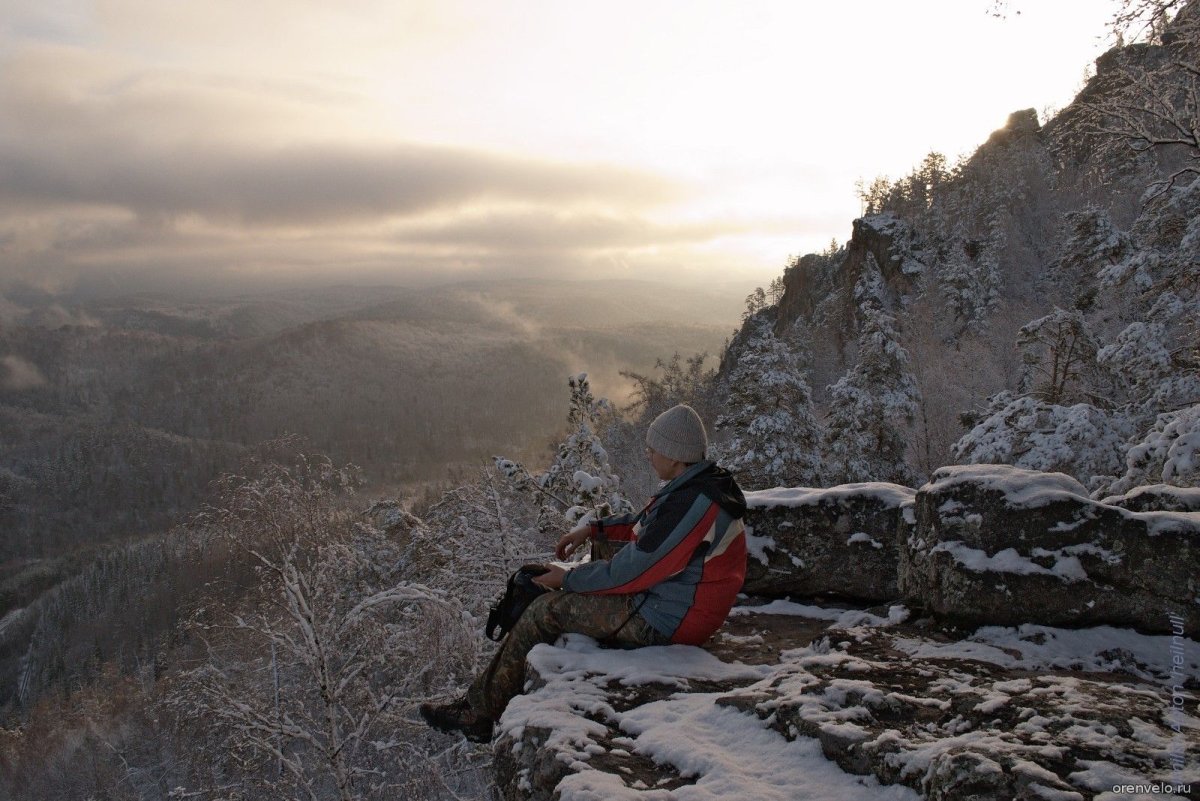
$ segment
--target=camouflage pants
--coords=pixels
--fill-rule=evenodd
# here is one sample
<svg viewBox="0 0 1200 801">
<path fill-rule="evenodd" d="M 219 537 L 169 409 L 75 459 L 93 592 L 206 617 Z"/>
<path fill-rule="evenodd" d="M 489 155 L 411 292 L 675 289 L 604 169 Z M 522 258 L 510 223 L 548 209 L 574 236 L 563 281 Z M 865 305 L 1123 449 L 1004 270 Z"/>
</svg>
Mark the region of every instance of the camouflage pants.
<svg viewBox="0 0 1200 801">
<path fill-rule="evenodd" d="M 669 644 L 669 639 L 650 626 L 636 611 L 636 595 L 591 595 L 560 591 L 544 593 L 533 601 L 504 640 L 488 667 L 469 687 L 467 697 L 473 710 L 494 720 L 498 719 L 510 700 L 524 689 L 527 653 L 538 643 L 554 643 L 563 633 L 577 633 L 591 636 L 606 645 L 624 648 Z"/>
</svg>

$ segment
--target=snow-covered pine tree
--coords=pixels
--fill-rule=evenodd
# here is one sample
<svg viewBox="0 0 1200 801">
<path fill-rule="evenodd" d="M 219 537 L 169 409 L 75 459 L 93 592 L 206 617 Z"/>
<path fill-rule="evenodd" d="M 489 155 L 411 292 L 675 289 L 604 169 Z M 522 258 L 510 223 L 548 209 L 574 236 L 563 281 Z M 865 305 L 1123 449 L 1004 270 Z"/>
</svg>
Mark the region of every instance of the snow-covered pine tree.
<svg viewBox="0 0 1200 801">
<path fill-rule="evenodd" d="M 1113 340 L 1100 348 L 1096 358 L 1125 396 L 1130 416 L 1142 427 L 1152 424 L 1158 414 L 1179 410 L 1200 401 L 1200 178 L 1187 185 L 1153 196 L 1133 227 L 1132 236 L 1135 245 L 1123 260 L 1100 265 L 1097 276 L 1100 289 L 1110 306 L 1125 310 L 1126 325 Z"/>
<path fill-rule="evenodd" d="M 534 475 L 518 462 L 500 457 L 494 459 L 497 469 L 517 488 L 536 498 L 540 508 L 538 527 L 541 533 L 561 529 L 563 519 L 571 527 L 583 521 L 632 511 L 632 506 L 620 489 L 620 478 L 611 469 L 608 454 L 596 433 L 603 427 L 603 418 L 613 412 L 607 400 L 594 398 L 586 372 L 568 378 L 571 395 L 568 415 L 569 435 L 557 448 L 555 459 L 546 471 Z"/>
<path fill-rule="evenodd" d="M 1062 253 L 1054 265 L 1054 273 L 1062 286 L 1074 287 L 1075 306 L 1083 310 L 1089 310 L 1096 301 L 1098 271 L 1107 266 L 1119 264 L 1130 252 L 1132 245 L 1130 237 L 1114 225 L 1107 211 L 1093 206 L 1077 211 L 1067 213 L 1064 218 L 1067 235 L 1062 247 Z"/>
<path fill-rule="evenodd" d="M 1057 309 L 1022 328 L 1018 336 L 1026 368 L 1019 395 L 1007 391 L 994 396 L 983 413 L 971 416 L 979 423 L 952 448 L 956 458 L 969 462 L 1004 462 L 1030 468 L 1068 472 L 1090 487 L 1096 496 L 1122 493 L 1141 483 L 1174 483 L 1185 486 L 1195 483 L 1196 417 L 1192 411 L 1200 400 L 1200 192 L 1200 180 L 1162 192 L 1152 187 L 1150 198 L 1129 234 L 1116 229 L 1105 213 L 1091 209 L 1067 216 L 1071 232 L 1057 266 L 1077 290 L 1074 309 Z M 1108 341 L 1092 332 L 1091 319 L 1114 333 Z"/>
<path fill-rule="evenodd" d="M 754 336 L 748 338 L 730 378 L 729 413 L 718 421 L 718 427 L 733 429 L 733 439 L 723 449 L 729 455 L 724 461 L 746 487 L 754 489 L 782 486 L 817 486 L 821 477 L 821 428 L 814 415 L 810 388 L 805 377 L 807 355 L 797 344 L 777 337 L 765 321 L 758 325 Z"/>
<path fill-rule="evenodd" d="M 919 391 L 909 367 L 909 355 L 901 345 L 893 317 L 885 311 L 882 301 L 883 278 L 874 259 L 868 255 L 863 273 L 855 287 L 855 297 L 861 322 L 858 344 L 858 362 L 831 388 L 824 447 L 826 480 L 837 483 L 865 481 L 889 481 L 912 484 L 914 477 L 905 459 L 908 442 L 907 432 L 916 413 Z"/>
<path fill-rule="evenodd" d="M 1021 327 L 1016 340 L 1022 354 L 1023 368 L 1019 392 L 1002 391 L 991 398 L 982 413 L 963 416 L 979 422 L 951 448 L 955 459 L 970 463 L 1006 463 L 1030 469 L 1068 473 L 1086 484 L 1098 475 L 1108 475 L 1121 464 L 1125 440 L 1133 433 L 1122 416 L 1111 414 L 1111 405 L 1103 401 L 1096 366 L 1097 342 L 1081 310 L 1054 308 L 1050 313 Z"/>
<path fill-rule="evenodd" d="M 966 332 L 979 333 L 985 326 L 987 320 L 996 309 L 999 301 L 999 267 L 997 255 L 1002 244 L 1002 230 L 994 223 L 990 228 L 990 236 L 983 242 L 973 240 L 962 225 L 956 225 L 952 233 L 942 241 L 942 258 L 936 263 L 938 287 L 952 319 L 958 325 L 951 338 L 956 341 Z"/>
</svg>

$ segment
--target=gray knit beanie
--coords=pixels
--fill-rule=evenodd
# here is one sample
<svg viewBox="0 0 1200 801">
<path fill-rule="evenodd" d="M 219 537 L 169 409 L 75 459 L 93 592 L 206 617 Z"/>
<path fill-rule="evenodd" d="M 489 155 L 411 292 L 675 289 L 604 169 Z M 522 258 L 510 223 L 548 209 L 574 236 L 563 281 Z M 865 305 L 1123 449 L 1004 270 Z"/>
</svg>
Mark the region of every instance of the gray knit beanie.
<svg viewBox="0 0 1200 801">
<path fill-rule="evenodd" d="M 659 415 L 651 424 L 647 433 L 646 442 L 649 447 L 668 458 L 685 463 L 695 463 L 704 460 L 708 442 L 705 428 L 698 414 L 689 406 L 681 404 L 675 406 Z"/>
</svg>

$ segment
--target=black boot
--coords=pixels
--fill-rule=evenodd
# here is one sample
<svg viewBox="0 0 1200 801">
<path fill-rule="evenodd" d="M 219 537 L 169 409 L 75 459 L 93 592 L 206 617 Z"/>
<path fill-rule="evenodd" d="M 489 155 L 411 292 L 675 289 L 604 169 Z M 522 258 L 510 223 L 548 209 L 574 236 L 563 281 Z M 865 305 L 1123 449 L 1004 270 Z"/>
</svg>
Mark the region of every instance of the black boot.
<svg viewBox="0 0 1200 801">
<path fill-rule="evenodd" d="M 447 704 L 438 704 L 424 703 L 419 706 L 419 711 L 423 719 L 432 727 L 444 732 L 459 732 L 472 742 L 484 743 L 491 742 L 494 724 L 492 720 L 472 710 L 465 696 Z"/>
</svg>

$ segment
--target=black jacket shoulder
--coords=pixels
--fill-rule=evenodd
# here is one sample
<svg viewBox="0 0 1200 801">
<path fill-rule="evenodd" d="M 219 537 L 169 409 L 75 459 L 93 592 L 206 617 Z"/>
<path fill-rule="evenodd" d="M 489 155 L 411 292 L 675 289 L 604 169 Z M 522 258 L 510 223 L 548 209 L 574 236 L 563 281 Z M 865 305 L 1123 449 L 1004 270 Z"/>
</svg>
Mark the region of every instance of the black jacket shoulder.
<svg viewBox="0 0 1200 801">
<path fill-rule="evenodd" d="M 679 490 L 693 487 L 717 504 L 734 519 L 743 518 L 747 509 L 744 494 L 731 473 L 722 467 L 712 464 L 681 486 Z"/>
</svg>

